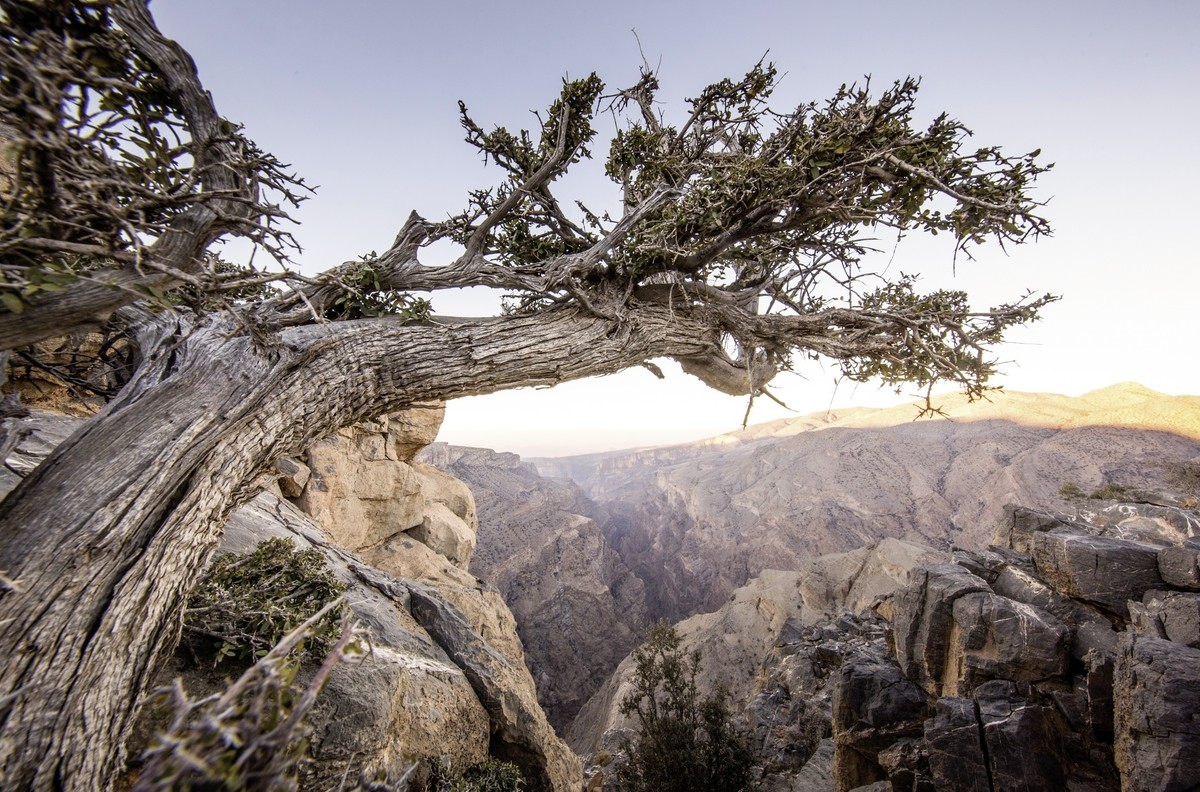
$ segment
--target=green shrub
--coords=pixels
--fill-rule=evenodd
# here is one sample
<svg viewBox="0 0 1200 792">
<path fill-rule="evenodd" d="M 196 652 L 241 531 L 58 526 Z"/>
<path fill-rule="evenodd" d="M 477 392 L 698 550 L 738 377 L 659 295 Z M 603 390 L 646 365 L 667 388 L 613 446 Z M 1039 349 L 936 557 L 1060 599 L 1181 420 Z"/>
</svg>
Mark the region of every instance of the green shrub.
<svg viewBox="0 0 1200 792">
<path fill-rule="evenodd" d="M 750 787 L 755 759 L 749 740 L 733 723 L 728 703 L 729 692 L 722 687 L 702 701 L 698 696 L 695 680 L 700 668 L 700 652 L 685 655 L 680 647 L 681 639 L 674 628 L 661 622 L 652 628 L 644 645 L 633 653 L 636 668 L 633 680 L 634 689 L 620 704 L 621 714 L 637 716 L 637 740 L 626 738 L 621 745 L 626 757 L 616 772 L 620 788 L 627 792 L 740 792 Z"/>
<path fill-rule="evenodd" d="M 526 788 L 524 779 L 519 769 L 515 764 L 493 758 L 488 759 L 465 770 L 461 775 L 453 775 L 443 763 L 435 760 L 431 765 L 431 775 L 426 788 L 428 792 L 522 792 Z"/>
<path fill-rule="evenodd" d="M 342 594 L 346 587 L 328 571 L 324 555 L 314 549 L 298 550 L 290 540 L 269 538 L 247 553 L 221 555 L 216 558 L 190 597 L 184 616 L 184 642 L 198 660 L 211 657 L 214 666 L 227 658 L 253 660 L 262 657 L 290 631 Z M 338 636 L 338 614 L 331 612 L 314 626 L 303 648 L 308 660 L 324 657 Z"/>
<path fill-rule="evenodd" d="M 1086 496 L 1083 490 L 1073 482 L 1069 481 L 1062 484 L 1059 490 L 1059 495 L 1064 498 L 1069 499 L 1082 499 Z"/>
<path fill-rule="evenodd" d="M 1091 493 L 1088 497 L 1092 499 L 1111 500 L 1119 500 L 1125 497 L 1129 494 L 1129 487 L 1115 483 L 1107 483 L 1102 486 Z"/>
</svg>

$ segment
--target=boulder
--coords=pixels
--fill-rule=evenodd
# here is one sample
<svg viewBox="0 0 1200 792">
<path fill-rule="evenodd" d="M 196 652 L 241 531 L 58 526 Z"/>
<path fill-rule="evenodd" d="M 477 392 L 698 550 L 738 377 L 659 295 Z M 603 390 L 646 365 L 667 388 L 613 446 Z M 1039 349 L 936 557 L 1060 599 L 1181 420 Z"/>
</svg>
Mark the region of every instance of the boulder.
<svg viewBox="0 0 1200 792">
<path fill-rule="evenodd" d="M 1191 537 L 1180 545 L 1162 548 L 1158 553 L 1158 562 L 1159 572 L 1163 580 L 1168 584 L 1175 587 L 1192 590 L 1200 590 L 1200 537 Z"/>
<path fill-rule="evenodd" d="M 415 405 L 403 411 L 390 414 L 381 422 L 390 440 L 390 446 L 395 459 L 402 462 L 411 462 L 418 452 L 435 441 L 445 414 L 445 402 L 430 402 Z"/>
<path fill-rule="evenodd" d="M 953 625 L 953 606 L 956 599 L 970 593 L 991 591 L 983 580 L 956 564 L 938 564 L 916 572 L 914 583 L 896 592 L 890 604 L 893 620 L 896 660 L 907 678 L 918 683 L 931 695 L 940 696 L 951 647 L 951 632 Z"/>
<path fill-rule="evenodd" d="M 987 680 L 1002 679 L 1024 682 L 1035 682 L 1064 674 L 1069 660 L 1070 632 L 1058 619 L 1039 608 L 1016 602 L 989 592 L 970 592 L 956 599 L 952 607 L 953 625 L 949 642 L 950 661 L 947 665 L 942 684 L 943 695 L 965 695 Z"/>
<path fill-rule="evenodd" d="M 1033 541 L 1033 556 L 1037 571 L 1044 581 L 1062 594 L 1095 604 L 1123 618 L 1127 616 L 1127 601 L 1141 599 L 1145 591 L 1164 586 L 1158 571 L 1158 547 L 1145 543 L 1086 535 L 1070 530 L 1057 530 L 1035 534 Z"/>
<path fill-rule="evenodd" d="M 1170 641 L 1126 631 L 1121 637 L 1115 672 L 1115 721 L 1114 758 L 1120 773 L 1122 789 L 1131 792 L 1183 792 L 1200 788 L 1200 650 Z"/>
<path fill-rule="evenodd" d="M 470 558 L 475 545 L 475 531 L 463 520 L 442 503 L 427 503 L 422 523 L 409 531 L 408 534 L 428 547 L 435 552 L 447 558 L 453 564 L 463 570 L 469 568 Z"/>
</svg>

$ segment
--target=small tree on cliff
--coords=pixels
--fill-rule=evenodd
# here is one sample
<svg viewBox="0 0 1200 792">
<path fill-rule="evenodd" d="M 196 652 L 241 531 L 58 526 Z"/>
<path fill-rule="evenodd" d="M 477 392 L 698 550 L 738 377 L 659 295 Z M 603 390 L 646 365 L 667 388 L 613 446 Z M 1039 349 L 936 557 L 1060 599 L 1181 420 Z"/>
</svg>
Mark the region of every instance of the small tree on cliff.
<svg viewBox="0 0 1200 792">
<path fill-rule="evenodd" d="M 748 787 L 755 758 L 748 739 L 732 722 L 727 691 L 721 688 L 701 700 L 697 692 L 696 677 L 700 670 L 700 652 L 685 654 L 681 648 L 681 639 L 673 626 L 659 622 L 650 631 L 644 644 L 633 653 L 635 668 L 632 690 L 620 704 L 621 714 L 635 717 L 638 725 L 636 740 L 625 739 L 623 746 L 625 761 L 619 766 L 617 777 L 621 789 L 630 792 L 740 792 Z"/>
<path fill-rule="evenodd" d="M 922 384 L 948 380 L 978 396 L 995 368 L 989 351 L 1007 329 L 1033 320 L 1052 297 L 1030 297 L 977 312 L 960 291 L 921 294 L 907 276 L 889 282 L 861 265 L 866 236 L 882 228 L 951 233 L 963 250 L 987 240 L 1020 243 L 1049 231 L 1028 190 L 1045 168 L 1035 157 L 967 146 L 968 130 L 944 114 L 923 130 L 911 124 L 918 83 L 904 80 L 874 95 L 865 87 L 845 87 L 828 101 L 779 112 L 767 107 L 777 75 L 769 64 L 699 90 L 676 123 L 655 113 L 656 77 L 646 72 L 633 87 L 608 93 L 598 77 L 567 81 L 532 133 L 485 128 L 460 108 L 467 141 L 500 170 L 497 184 L 471 194 L 461 215 L 436 223 L 412 213 L 388 250 L 310 278 L 286 276 L 279 294 L 257 288 L 282 276 L 218 264 L 207 250 L 221 236 L 242 236 L 283 257 L 291 239 L 279 224 L 304 187 L 220 114 L 187 53 L 158 31 L 143 0 L 8 0 L 0 18 L 0 352 L 101 324 L 125 334 L 132 374 L 104 410 L 68 439 L 0 504 L 0 772 L 11 788 L 105 788 L 117 772 L 133 714 L 158 660 L 176 642 L 184 600 L 217 544 L 223 521 L 275 459 L 350 423 L 421 402 L 600 375 L 670 357 L 712 388 L 753 397 L 794 360 L 825 356 L 852 378 Z M 557 180 L 597 145 L 591 119 L 601 109 L 623 119 L 605 161 L 624 198 L 610 216 L 558 198 Z M 512 294 L 509 312 L 495 318 L 438 320 L 410 292 L 485 285 Z M 443 238 L 459 244 L 457 259 L 432 266 L 418 260 L 422 247 Z"/>
</svg>

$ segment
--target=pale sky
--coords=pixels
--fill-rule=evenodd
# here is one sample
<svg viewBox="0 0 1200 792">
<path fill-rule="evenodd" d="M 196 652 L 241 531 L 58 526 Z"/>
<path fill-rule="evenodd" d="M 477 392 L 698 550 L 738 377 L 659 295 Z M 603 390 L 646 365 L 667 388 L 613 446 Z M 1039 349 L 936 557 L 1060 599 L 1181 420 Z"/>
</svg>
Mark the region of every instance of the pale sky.
<svg viewBox="0 0 1200 792">
<path fill-rule="evenodd" d="M 297 213 L 302 268 L 309 273 L 387 246 L 410 209 L 436 220 L 464 207 L 467 190 L 493 184 L 496 177 L 462 140 L 455 104 L 461 98 L 481 125 L 529 126 L 556 94 L 561 78 L 596 72 L 614 89 L 634 83 L 641 61 L 634 29 L 663 86 L 659 99 L 677 103 L 724 76 L 740 76 L 765 53 L 787 74 L 775 98 L 779 108 L 829 97 L 839 85 L 871 75 L 876 86 L 910 75 L 922 76 L 921 121 L 945 110 L 975 131 L 978 145 L 1000 144 L 1013 154 L 1039 148 L 1058 166 L 1039 183 L 1056 236 L 1008 252 L 984 248 L 953 273 L 949 240 L 905 239 L 891 264 L 892 272 L 921 272 L 925 288 L 964 288 L 981 308 L 1017 297 L 1027 288 L 1065 296 L 1000 352 L 1010 363 L 998 383 L 1010 389 L 1078 394 L 1128 379 L 1171 394 L 1200 394 L 1195 305 L 1200 295 L 1200 263 L 1193 239 L 1199 214 L 1200 160 L 1197 156 L 1200 4 L 1188 2 L 961 2 L 658 2 L 385 2 L 381 0 L 153 0 L 151 7 L 163 31 L 189 48 L 220 111 L 320 189 Z M 741 423 L 745 401 L 719 395 L 673 368 L 663 382 L 643 370 L 536 391 L 526 390 L 451 402 L 440 440 L 535 455 L 569 453 L 690 440 L 734 429 Z M 777 379 L 773 390 L 801 414 L 849 404 L 887 405 L 900 400 L 892 391 L 844 382 L 835 392 L 833 367 L 813 364 Z M 615 187 L 602 176 L 603 143 L 591 171 L 569 182 L 592 208 L 615 208 Z M 467 297 L 434 302 L 444 314 L 478 314 L 490 303 Z M 752 423 L 789 415 L 764 400 L 755 406 Z"/>
</svg>

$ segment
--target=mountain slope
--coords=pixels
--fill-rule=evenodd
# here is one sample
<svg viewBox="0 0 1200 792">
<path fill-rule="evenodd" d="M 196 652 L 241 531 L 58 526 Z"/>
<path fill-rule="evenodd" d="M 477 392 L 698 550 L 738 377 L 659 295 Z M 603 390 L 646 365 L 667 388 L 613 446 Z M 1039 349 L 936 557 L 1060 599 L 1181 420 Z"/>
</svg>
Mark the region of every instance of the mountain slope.
<svg viewBox="0 0 1200 792">
<path fill-rule="evenodd" d="M 847 410 L 785 420 L 683 446 L 534 461 L 543 475 L 570 475 L 596 503 L 605 536 L 629 568 L 645 583 L 651 615 L 675 619 L 718 608 L 732 590 L 764 568 L 795 569 L 807 559 L 829 552 L 843 552 L 890 536 L 938 547 L 980 547 L 992 533 L 1007 502 L 1058 510 L 1072 506 L 1059 496 L 1060 486 L 1069 481 L 1088 491 L 1109 483 L 1152 488 L 1162 485 L 1167 465 L 1200 458 L 1200 396 L 1167 396 L 1128 382 L 1075 398 L 1048 394 L 998 392 L 988 401 L 969 403 L 957 396 L 940 400 L 947 416 L 914 420 L 915 407 Z"/>
</svg>

